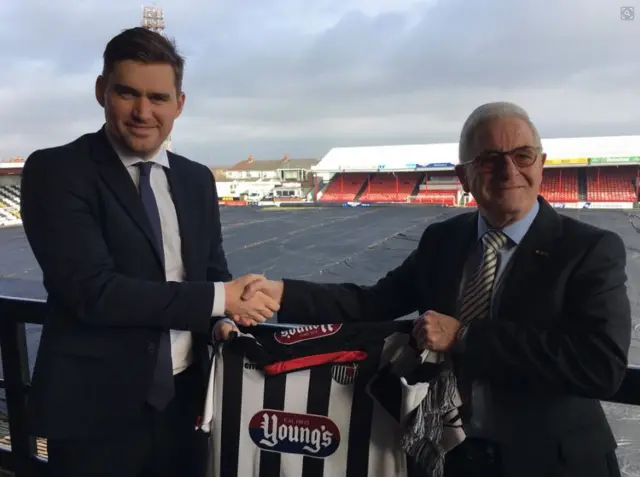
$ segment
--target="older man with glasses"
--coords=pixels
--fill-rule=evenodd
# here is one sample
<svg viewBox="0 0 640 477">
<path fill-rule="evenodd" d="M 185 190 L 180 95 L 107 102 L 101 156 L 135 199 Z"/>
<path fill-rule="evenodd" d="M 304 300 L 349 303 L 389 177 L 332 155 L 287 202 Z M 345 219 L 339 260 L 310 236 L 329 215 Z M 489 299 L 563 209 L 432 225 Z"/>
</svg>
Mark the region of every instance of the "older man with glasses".
<svg viewBox="0 0 640 477">
<path fill-rule="evenodd" d="M 370 287 L 347 284 L 319 284 L 296 280 L 256 281 L 245 290 L 247 299 L 260 289 L 280 302 L 279 321 L 310 324 L 333 322 L 391 320 L 419 311 L 413 333 L 421 348 L 441 353 L 452 362 L 449 385 L 457 387 L 462 398 L 462 413 L 466 440 L 445 455 L 444 477 L 605 477 L 621 475 L 615 455 L 616 443 L 599 401 L 615 394 L 626 372 L 631 330 L 630 304 L 626 291 L 626 250 L 620 236 L 556 213 L 539 194 L 546 159 L 538 132 L 525 111 L 511 103 L 488 103 L 474 110 L 462 128 L 456 172 L 465 191 L 473 194 L 478 204 L 478 212 L 462 214 L 427 227 L 418 246 L 402 264 Z M 420 452 L 416 475 L 426 475 L 420 468 Z"/>
</svg>

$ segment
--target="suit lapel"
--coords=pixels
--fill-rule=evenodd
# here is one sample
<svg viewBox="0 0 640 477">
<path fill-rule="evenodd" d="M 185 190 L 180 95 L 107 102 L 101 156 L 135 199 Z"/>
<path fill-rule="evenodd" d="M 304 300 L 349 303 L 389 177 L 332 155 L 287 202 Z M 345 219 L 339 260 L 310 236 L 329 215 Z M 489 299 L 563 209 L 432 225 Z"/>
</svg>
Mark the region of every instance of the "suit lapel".
<svg viewBox="0 0 640 477">
<path fill-rule="evenodd" d="M 91 150 L 91 155 L 98 164 L 100 174 L 106 184 L 125 210 L 144 233 L 155 253 L 160 266 L 163 262 L 162 258 L 163 251 L 159 250 L 151 225 L 135 185 L 126 169 L 108 140 L 103 126 L 103 128 L 95 134 Z"/>
<path fill-rule="evenodd" d="M 561 223 L 558 214 L 541 196 L 539 199 L 540 209 L 529 230 L 522 239 L 508 265 L 506 279 L 501 281 L 493 308 L 497 313 L 493 316 L 511 316 L 509 309 L 513 307 L 518 308 L 522 303 L 522 297 L 539 286 L 542 280 L 547 279 L 550 265 L 552 267 L 553 260 L 554 242 L 560 234 Z"/>
<path fill-rule="evenodd" d="M 478 211 L 461 218 L 461 224 L 455 225 L 449 230 L 442 232 L 447 235 L 441 239 L 449 245 L 443 250 L 439 250 L 435 253 L 441 254 L 438 260 L 442 260 L 437 270 L 447 271 L 440 275 L 440 283 L 438 296 L 434 297 L 438 304 L 434 309 L 450 316 L 456 316 L 458 298 L 462 279 L 463 269 L 468 258 L 470 248 L 477 235 L 477 229 Z"/>
<path fill-rule="evenodd" d="M 189 180 L 188 171 L 185 171 L 180 163 L 171 152 L 167 152 L 169 160 L 170 168 L 165 170 L 167 177 L 178 220 L 181 240 L 181 248 L 183 264 L 187 278 L 192 277 L 193 272 L 197 267 L 197 263 L 194 262 L 194 256 L 192 252 L 198 249 L 194 241 L 197 240 L 198 234 L 193 211 L 197 209 L 198 205 L 197 201 L 190 200 L 188 184 Z"/>
</svg>

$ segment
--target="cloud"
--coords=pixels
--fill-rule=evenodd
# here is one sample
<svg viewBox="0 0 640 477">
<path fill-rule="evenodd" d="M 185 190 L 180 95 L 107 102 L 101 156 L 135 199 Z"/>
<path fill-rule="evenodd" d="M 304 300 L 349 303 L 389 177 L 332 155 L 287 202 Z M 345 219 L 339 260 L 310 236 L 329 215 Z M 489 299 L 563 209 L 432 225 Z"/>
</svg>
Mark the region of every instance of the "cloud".
<svg viewBox="0 0 640 477">
<path fill-rule="evenodd" d="M 166 0 L 159 5 L 164 8 L 168 34 L 175 38 L 188 63 L 184 86 L 188 97 L 185 113 L 176 124 L 173 139 L 176 150 L 204 163 L 230 164 L 248 157 L 321 156 L 335 146 L 456 141 L 462 122 L 474 107 L 487 100 L 513 100 L 529 110 L 544 137 L 633 134 L 640 119 L 640 95 L 636 94 L 640 63 L 633 60 L 640 35 L 637 21 L 622 21 L 619 7 L 604 0 L 519 0 L 427 0 L 269 0 L 223 0 L 219 2 Z M 103 119 L 92 93 L 104 45 L 117 31 L 138 24 L 142 12 L 127 1 L 95 2 L 23 0 L 9 0 L 0 6 L 0 42 L 12 45 L 0 52 L 0 157 L 29 154 L 33 149 L 67 142 L 79 134 L 99 128 Z"/>
</svg>

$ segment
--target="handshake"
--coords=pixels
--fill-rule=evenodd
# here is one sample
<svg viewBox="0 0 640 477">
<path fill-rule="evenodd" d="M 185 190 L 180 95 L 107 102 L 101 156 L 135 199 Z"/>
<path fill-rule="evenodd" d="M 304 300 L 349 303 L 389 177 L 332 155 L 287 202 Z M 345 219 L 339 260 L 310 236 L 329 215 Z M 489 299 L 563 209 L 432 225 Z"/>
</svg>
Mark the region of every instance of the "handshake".
<svg viewBox="0 0 640 477">
<path fill-rule="evenodd" d="M 282 281 L 272 281 L 261 275 L 249 274 L 224 284 L 225 294 L 225 315 L 238 324 L 245 326 L 249 326 L 264 322 L 279 310 L 284 286 Z"/>
</svg>

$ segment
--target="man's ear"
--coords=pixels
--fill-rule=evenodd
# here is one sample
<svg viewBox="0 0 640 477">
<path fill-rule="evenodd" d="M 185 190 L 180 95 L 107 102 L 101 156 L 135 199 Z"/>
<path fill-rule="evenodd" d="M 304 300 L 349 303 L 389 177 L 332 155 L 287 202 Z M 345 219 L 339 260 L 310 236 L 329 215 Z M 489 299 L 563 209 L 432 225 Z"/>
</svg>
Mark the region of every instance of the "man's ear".
<svg viewBox="0 0 640 477">
<path fill-rule="evenodd" d="M 177 100 L 178 109 L 177 107 L 177 113 L 175 117 L 177 119 L 181 114 L 183 110 L 186 98 L 185 94 L 186 93 L 182 92 L 178 95 Z"/>
<path fill-rule="evenodd" d="M 107 82 L 105 78 L 101 75 L 99 75 L 96 80 L 95 87 L 95 96 L 97 101 L 101 107 L 105 108 L 105 95 L 107 86 Z"/>
<path fill-rule="evenodd" d="M 465 167 L 462 165 L 456 165 L 455 168 L 455 172 L 462 186 L 463 190 L 465 193 L 469 193 L 470 190 Z"/>
</svg>

